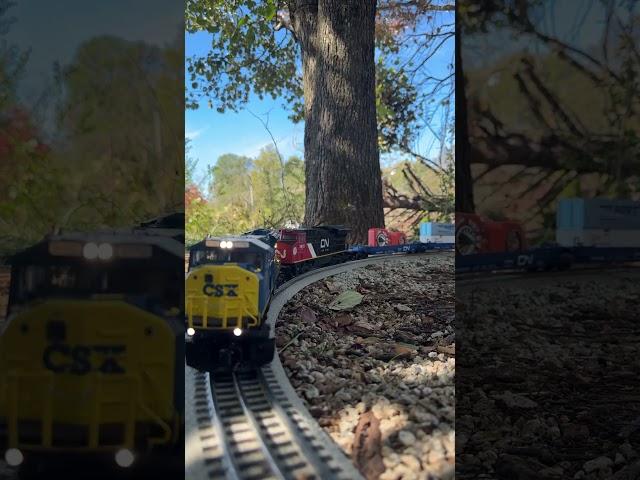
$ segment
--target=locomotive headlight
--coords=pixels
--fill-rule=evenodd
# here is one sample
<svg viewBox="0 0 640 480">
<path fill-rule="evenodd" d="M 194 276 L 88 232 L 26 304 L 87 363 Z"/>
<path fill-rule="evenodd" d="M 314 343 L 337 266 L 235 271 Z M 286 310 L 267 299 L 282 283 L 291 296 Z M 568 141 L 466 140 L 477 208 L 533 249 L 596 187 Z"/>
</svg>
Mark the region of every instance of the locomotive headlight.
<svg viewBox="0 0 640 480">
<path fill-rule="evenodd" d="M 195 334 L 196 333 L 194 328 L 189 327 L 188 329 L 187 327 L 187 332 L 186 330 L 188 336 L 194 336 Z"/>
<path fill-rule="evenodd" d="M 120 449 L 115 455 L 115 460 L 117 465 L 121 467 L 126 468 L 130 467 L 133 463 L 135 458 L 133 453 L 127 449 Z"/>
<path fill-rule="evenodd" d="M 91 260 L 95 259 L 98 257 L 99 253 L 99 248 L 97 244 L 91 242 L 84 245 L 83 250 L 83 254 L 84 258 Z"/>
<path fill-rule="evenodd" d="M 223 249 L 227 248 L 227 242 L 225 241 L 221 241 L 220 244 L 220 248 L 224 248 Z"/>
<path fill-rule="evenodd" d="M 112 258 L 113 256 L 113 249 L 112 245 L 107 243 L 104 243 L 98 246 L 98 257 L 102 260 L 108 260 Z"/>
<path fill-rule="evenodd" d="M 234 242 L 230 241 L 225 242 L 227 243 L 227 247 L 225 248 L 231 249 L 233 247 L 233 243 Z"/>
<path fill-rule="evenodd" d="M 4 456 L 6 463 L 10 466 L 14 467 L 18 466 L 23 463 L 24 457 L 22 453 L 19 449 L 15 448 L 11 448 L 6 451 Z"/>
<path fill-rule="evenodd" d="M 233 334 L 236 336 L 240 336 L 242 333 L 242 329 L 237 327 L 233 330 Z"/>
</svg>

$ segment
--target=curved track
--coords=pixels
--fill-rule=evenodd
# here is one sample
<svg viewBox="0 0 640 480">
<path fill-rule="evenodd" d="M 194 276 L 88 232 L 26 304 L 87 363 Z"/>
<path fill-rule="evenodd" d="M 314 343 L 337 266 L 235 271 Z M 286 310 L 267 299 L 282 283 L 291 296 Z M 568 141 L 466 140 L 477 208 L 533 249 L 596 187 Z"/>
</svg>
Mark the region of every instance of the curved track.
<svg viewBox="0 0 640 480">
<path fill-rule="evenodd" d="M 606 271 L 608 275 L 640 274 L 640 267 L 632 265 L 616 265 L 614 266 L 606 266 L 584 267 L 558 271 L 526 272 L 519 271 L 471 274 L 462 274 L 456 275 L 456 289 L 460 288 L 464 288 L 486 284 L 503 284 L 509 281 L 509 286 L 515 283 L 534 283 L 551 279 L 597 279 L 602 280 L 602 272 Z"/>
<path fill-rule="evenodd" d="M 186 367 L 185 384 L 186 416 L 185 477 L 191 480 L 208 479 L 265 479 L 326 480 L 331 479 L 358 480 L 363 479 L 351 462 L 311 416 L 291 385 L 277 355 L 272 363 L 258 370 L 242 371 L 215 376 Z M 276 292 L 272 300 L 267 317 L 273 336 L 278 315 L 289 299 L 308 285 L 321 279 L 378 262 L 407 258 L 406 255 L 387 255 L 323 268 L 299 276 L 282 285 Z M 443 253 L 441 250 L 414 256 L 420 256 Z"/>
</svg>

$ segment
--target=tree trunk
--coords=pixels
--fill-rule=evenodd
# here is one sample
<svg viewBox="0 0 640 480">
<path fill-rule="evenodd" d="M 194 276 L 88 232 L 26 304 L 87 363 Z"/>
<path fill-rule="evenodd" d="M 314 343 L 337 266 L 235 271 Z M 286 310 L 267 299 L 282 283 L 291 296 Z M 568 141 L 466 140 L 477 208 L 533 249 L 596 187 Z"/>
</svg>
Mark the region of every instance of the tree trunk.
<svg viewBox="0 0 640 480">
<path fill-rule="evenodd" d="M 456 112 L 456 165 L 455 196 L 456 212 L 470 213 L 474 213 L 475 209 L 473 191 L 473 182 L 470 165 L 471 163 L 471 151 L 468 130 L 468 107 L 466 95 L 466 84 L 463 71 L 461 37 L 459 16 L 456 14 L 455 45 L 455 62 L 456 66 L 455 70 Z"/>
<path fill-rule="evenodd" d="M 289 5 L 292 22 L 302 52 L 305 129 L 304 137 L 306 194 L 305 225 L 327 224 L 344 225 L 352 229 L 348 242 L 365 242 L 369 227 L 384 227 L 381 175 L 379 159 L 375 96 L 374 34 L 375 24 L 376 0 L 292 0 Z"/>
</svg>

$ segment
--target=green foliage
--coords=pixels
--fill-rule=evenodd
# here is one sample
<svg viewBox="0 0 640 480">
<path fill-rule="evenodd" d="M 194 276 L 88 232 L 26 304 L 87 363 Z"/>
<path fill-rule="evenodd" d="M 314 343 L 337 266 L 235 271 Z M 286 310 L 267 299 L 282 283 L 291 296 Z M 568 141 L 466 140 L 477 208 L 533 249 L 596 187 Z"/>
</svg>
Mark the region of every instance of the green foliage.
<svg viewBox="0 0 640 480">
<path fill-rule="evenodd" d="M 55 132 L 49 149 L 42 146 L 43 134 L 36 127 L 40 122 L 29 114 L 13 117 L 6 115 L 16 101 L 5 97 L 0 107 L 4 118 L 0 130 L 1 137 L 9 140 L 8 149 L 0 153 L 0 191 L 0 222 L 3 232 L 0 242 L 0 255 L 5 255 L 39 240 L 46 234 L 61 230 L 87 230 L 130 225 L 144 219 L 180 209 L 183 203 L 184 155 L 181 90 L 182 78 L 176 74 L 183 59 L 180 42 L 162 49 L 113 37 L 92 38 L 80 45 L 71 64 L 56 71 L 61 94 L 57 101 L 59 109 L 53 128 Z M 4 85 L 1 92 L 12 92 L 11 86 Z M 14 66 L 6 63 L 8 56 L 4 56 L 5 67 L 11 70 Z M 1 185 L 10 178 L 11 185 Z"/>
<path fill-rule="evenodd" d="M 255 159 L 231 154 L 222 155 L 211 169 L 211 179 L 208 187 L 209 197 L 194 201 L 187 205 L 187 220 L 186 231 L 187 243 L 195 243 L 207 235 L 238 234 L 256 228 L 262 227 L 275 228 L 282 227 L 288 222 L 301 223 L 304 213 L 304 163 L 299 157 L 291 157 L 282 163 L 274 148 L 266 148 Z"/>
<path fill-rule="evenodd" d="M 297 122 L 303 120 L 303 96 L 299 50 L 292 34 L 286 28 L 276 32 L 276 0 L 188 0 L 186 6 L 186 28 L 188 33 L 205 32 L 211 36 L 211 48 L 205 57 L 193 56 L 187 59 L 188 82 L 186 86 L 187 104 L 188 108 L 198 108 L 201 103 L 206 101 L 210 107 L 222 112 L 228 109 L 236 111 L 247 102 L 252 91 L 262 98 L 266 95 L 283 99 L 283 104 L 291 113 L 290 118 Z M 392 35 L 383 33 L 378 36 L 379 57 L 376 64 L 377 85 L 377 107 L 381 150 L 389 151 L 403 142 L 408 142 L 415 137 L 418 116 L 422 114 L 416 89 L 409 80 L 406 70 L 410 65 L 399 67 L 399 55 L 398 39 Z"/>
<path fill-rule="evenodd" d="M 221 112 L 240 109 L 255 92 L 261 99 L 266 95 L 282 99 L 294 122 L 303 120 L 303 99 L 300 53 L 290 20 L 287 2 L 272 0 L 188 0 L 186 4 L 186 30 L 192 34 L 206 35 L 211 41 L 208 52 L 187 59 L 188 76 L 185 87 L 188 108 L 196 108 L 205 103 Z M 454 116 L 448 114 L 452 91 L 453 68 L 442 78 L 435 78 L 426 66 L 441 46 L 453 37 L 453 2 L 400 2 L 393 0 L 381 0 L 379 5 L 376 29 L 376 105 L 380 150 L 384 153 L 400 153 L 419 158 L 412 149 L 420 132 L 433 126 L 432 122 L 445 110 L 447 114 L 442 126 L 442 136 L 448 138 L 443 147 L 451 146 L 453 137 L 444 134 Z M 265 169 L 257 159 L 240 174 L 236 171 L 230 175 L 229 190 L 238 195 L 247 191 L 270 198 L 270 203 L 260 203 L 255 198 L 233 199 L 230 204 L 239 209 L 255 204 L 259 223 L 276 225 L 284 221 L 275 206 L 284 205 L 284 211 L 297 218 L 296 205 L 303 205 L 286 198 L 290 188 L 281 188 L 292 173 L 288 171 L 284 181 L 273 173 L 283 168 Z M 437 182 L 440 195 L 453 195 L 453 174 L 444 167 Z M 223 186 L 213 187 L 211 201 L 221 198 L 218 189 L 228 188 Z M 246 183 L 246 170 L 253 170 L 250 177 L 255 187 L 252 191 Z M 438 197 L 444 208 L 443 215 L 449 215 L 449 204 Z M 282 195 L 278 194 L 273 185 L 282 190 Z M 436 205 L 431 201 L 429 212 Z M 297 185 L 303 185 L 302 175 Z M 240 218 L 250 218 L 245 213 Z"/>
<path fill-rule="evenodd" d="M 417 133 L 418 119 L 423 113 L 422 105 L 416 102 L 418 95 L 416 88 L 411 84 L 406 73 L 394 66 L 387 65 L 384 58 L 380 57 L 376 64 L 376 102 L 378 125 L 379 144 L 382 152 L 388 152 L 401 145 L 409 145 L 415 138 Z"/>
<path fill-rule="evenodd" d="M 274 32 L 277 0 L 187 0 L 186 5 L 186 31 L 190 33 L 203 32 L 210 34 L 212 47 L 205 57 L 192 57 L 187 59 L 188 86 L 187 91 L 187 107 L 196 109 L 202 99 L 208 99 L 209 106 L 222 112 L 228 109 L 236 110 L 238 106 L 247 102 L 251 89 L 262 98 L 268 94 L 273 98 L 282 97 L 289 105 L 298 105 L 296 111 L 300 112 L 301 85 L 297 69 L 297 51 L 294 38 L 285 31 Z"/>
</svg>

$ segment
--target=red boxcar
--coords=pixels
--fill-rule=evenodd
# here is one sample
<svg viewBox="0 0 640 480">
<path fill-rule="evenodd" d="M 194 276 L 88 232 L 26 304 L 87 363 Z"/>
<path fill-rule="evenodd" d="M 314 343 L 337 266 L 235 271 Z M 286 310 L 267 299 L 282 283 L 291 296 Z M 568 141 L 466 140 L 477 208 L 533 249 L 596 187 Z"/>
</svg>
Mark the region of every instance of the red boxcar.
<svg viewBox="0 0 640 480">
<path fill-rule="evenodd" d="M 406 243 L 406 235 L 400 232 L 389 231 L 389 230 L 382 228 L 372 228 L 368 230 L 368 246 L 386 246 L 401 245 Z"/>
<path fill-rule="evenodd" d="M 519 223 L 514 221 L 494 221 L 476 214 L 456 213 L 456 253 L 464 255 L 483 253 L 495 253 L 511 251 L 521 251 L 527 248 L 523 229 Z"/>
</svg>

